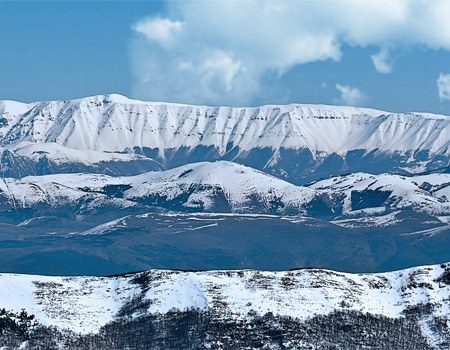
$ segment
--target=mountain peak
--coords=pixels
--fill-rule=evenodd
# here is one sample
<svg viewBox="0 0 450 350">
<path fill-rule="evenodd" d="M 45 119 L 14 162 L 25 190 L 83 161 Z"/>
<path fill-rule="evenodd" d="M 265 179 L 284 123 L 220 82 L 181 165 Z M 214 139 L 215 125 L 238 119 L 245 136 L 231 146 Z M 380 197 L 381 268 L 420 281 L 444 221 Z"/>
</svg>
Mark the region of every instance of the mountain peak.
<svg viewBox="0 0 450 350">
<path fill-rule="evenodd" d="M 133 100 L 124 95 L 115 93 L 110 93 L 112 94 L 102 94 L 85 97 L 72 100 L 69 101 L 74 102 L 82 103 L 84 102 L 91 103 L 99 103 L 99 102 L 107 104 L 111 103 L 120 104 L 130 104 L 141 103 L 142 101 Z"/>
</svg>

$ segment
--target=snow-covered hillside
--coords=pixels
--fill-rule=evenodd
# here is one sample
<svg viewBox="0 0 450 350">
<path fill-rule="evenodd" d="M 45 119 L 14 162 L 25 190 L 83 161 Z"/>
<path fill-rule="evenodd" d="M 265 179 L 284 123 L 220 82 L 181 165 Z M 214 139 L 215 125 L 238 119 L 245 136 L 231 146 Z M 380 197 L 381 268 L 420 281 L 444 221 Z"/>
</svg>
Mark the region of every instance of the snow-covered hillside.
<svg viewBox="0 0 450 350">
<path fill-rule="evenodd" d="M 378 174 L 358 173 L 330 178 L 313 183 L 307 186 L 298 186 L 255 169 L 229 161 L 193 163 L 161 172 L 148 172 L 133 176 L 112 177 L 107 175 L 82 173 L 29 176 L 21 179 L 5 178 L 0 179 L 0 209 L 7 212 L 25 209 L 35 209 L 41 212 L 46 208 L 57 212 L 72 207 L 78 213 L 86 213 L 103 208 L 150 208 L 178 211 L 263 214 L 308 215 L 317 217 L 332 216 L 370 217 L 408 210 L 438 216 L 447 223 L 445 217 L 450 215 L 450 174 L 439 173 L 419 176 L 404 176 L 388 174 Z"/>
<path fill-rule="evenodd" d="M 306 214 L 313 206 L 312 202 L 322 202 L 327 199 L 316 191 L 305 187 L 297 186 L 254 169 L 233 162 L 220 161 L 213 163 L 196 163 L 161 172 L 148 172 L 140 175 L 127 177 L 114 177 L 98 174 L 62 174 L 39 176 L 31 176 L 20 179 L 2 178 L 0 182 L 0 208 L 8 211 L 26 208 L 42 208 L 46 206 L 55 210 L 62 210 L 66 207 L 79 207 L 80 211 L 86 212 L 108 206 L 123 208 L 140 205 L 165 208 L 175 210 L 234 212 L 241 213 L 283 213 Z"/>
<path fill-rule="evenodd" d="M 345 215 L 363 215 L 380 214 L 400 210 L 412 210 L 427 213 L 433 215 L 450 214 L 450 174 L 439 173 L 419 176 L 403 176 L 388 174 L 381 174 L 377 175 L 364 173 L 355 173 L 350 175 L 334 177 L 314 183 L 308 187 L 326 193 L 333 199 L 335 206 L 341 208 L 338 211 Z"/>
<path fill-rule="evenodd" d="M 71 101 L 57 101 L 23 104 L 16 102 L 4 101 L 0 103 L 0 144 L 3 153 L 2 170 L 4 174 L 14 173 L 12 163 L 38 162 L 44 158 L 54 167 L 66 163 L 90 165 L 103 162 L 114 162 L 131 160 L 144 161 L 153 161 L 151 170 L 161 167 L 171 167 L 197 161 L 222 159 L 237 160 L 260 169 L 269 169 L 275 174 L 298 181 L 316 171 L 320 174 L 335 174 L 360 166 L 357 160 L 366 159 L 368 163 L 388 157 L 392 158 L 392 163 L 386 169 L 407 172 L 416 172 L 429 168 L 447 166 L 450 153 L 450 117 L 421 113 L 390 113 L 362 108 L 316 105 L 303 105 L 267 106 L 248 108 L 211 107 L 137 101 L 118 95 L 100 95 Z M 51 172 L 46 163 L 29 169 L 23 165 L 24 170 L 16 175 Z M 323 163 L 328 169 L 319 168 Z"/>
<path fill-rule="evenodd" d="M 159 173 L 149 173 L 137 176 L 139 183 L 124 194 L 124 198 L 147 197 L 154 196 L 163 197 L 169 201 L 184 195 L 189 194 L 182 206 L 206 210 L 214 209 L 220 196 L 227 202 L 232 212 L 244 212 L 253 211 L 255 207 L 260 207 L 262 212 L 270 212 L 279 207 L 280 212 L 292 210 L 298 213 L 305 209 L 304 206 L 319 197 L 319 193 L 306 187 L 296 186 L 282 180 L 259 171 L 236 163 L 222 161 L 213 163 L 198 163 L 190 164 L 174 169 Z"/>
<path fill-rule="evenodd" d="M 253 268 L 273 271 L 311 265 L 353 271 L 382 271 L 449 260 L 450 200 L 450 117 L 423 113 L 392 113 L 362 108 L 316 105 L 267 106 L 247 108 L 197 106 L 138 101 L 118 95 L 102 95 L 74 100 L 25 103 L 0 100 L 0 251 L 5 271 L 59 274 L 104 274 L 153 268 L 224 269 L 205 272 L 156 270 L 106 277 L 52 277 L 0 273 L 0 349 L 6 348 L 207 349 L 379 349 L 450 349 L 450 263 L 375 274 L 353 274 L 314 269 L 273 272 L 228 269 Z"/>
<path fill-rule="evenodd" d="M 10 102 L 4 103 L 3 117 L 9 122 L 1 128 L 3 136 L 2 146 L 15 145 L 25 141 L 37 143 L 56 143 L 74 149 L 116 152 L 146 147 L 162 151 L 173 148 L 202 146 L 214 146 L 224 153 L 230 143 L 244 151 L 256 148 L 307 148 L 315 152 L 344 154 L 348 151 L 361 149 L 394 152 L 429 150 L 434 153 L 448 153 L 450 144 L 450 117 L 428 114 L 395 114 L 363 108 L 315 105 L 293 105 L 278 106 L 272 105 L 250 108 L 210 107 L 136 101 L 119 95 L 101 95 L 76 100 L 43 102 L 24 105 Z"/>
<path fill-rule="evenodd" d="M 116 152 L 120 151 L 131 150 L 135 147 L 157 149 L 162 153 L 167 149 L 199 146 L 214 146 L 224 153 L 230 143 L 244 150 L 266 147 L 277 148 L 281 147 L 308 148 L 320 152 L 344 152 L 350 149 L 361 149 L 357 146 L 362 140 L 366 141 L 360 131 L 364 128 L 364 124 L 371 121 L 381 122 L 387 118 L 372 119 L 384 113 L 379 111 L 349 107 L 337 107 L 306 105 L 268 106 L 249 108 L 210 107 L 136 101 L 119 95 L 100 95 L 77 100 L 44 102 L 22 105 L 9 102 L 4 103 L 3 117 L 8 121 L 1 128 L 3 138 L 1 144 L 5 146 L 16 145 L 26 141 L 37 143 L 56 143 L 74 149 Z M 372 149 L 381 146 L 380 140 L 373 140 Z M 351 124 L 359 125 L 359 130 L 351 130 Z M 350 140 L 352 132 L 360 140 Z M 342 131 L 346 131 L 346 135 L 342 135 Z M 317 137 L 321 133 L 324 137 Z"/>
<path fill-rule="evenodd" d="M 317 269 L 309 269 L 278 272 L 268 272 L 248 270 L 238 271 L 185 272 L 181 271 L 156 270 L 114 277 L 51 277 L 27 275 L 0 274 L 0 308 L 17 313 L 24 309 L 35 316 L 38 322 L 46 326 L 54 326 L 60 329 L 68 329 L 78 333 L 97 333 L 101 327 L 125 314 L 129 317 L 136 318 L 145 315 L 165 314 L 175 311 L 197 310 L 221 317 L 237 320 L 243 320 L 272 313 L 274 317 L 285 316 L 304 321 L 318 315 L 327 315 L 336 311 L 354 311 L 376 315 L 383 315 L 394 319 L 407 317 L 409 312 L 428 305 L 428 311 L 420 314 L 419 323 L 423 335 L 432 346 L 436 346 L 440 336 L 449 326 L 450 264 L 439 265 L 427 266 L 380 274 L 349 274 Z M 440 331 L 434 328 L 438 319 L 443 322 Z"/>
</svg>

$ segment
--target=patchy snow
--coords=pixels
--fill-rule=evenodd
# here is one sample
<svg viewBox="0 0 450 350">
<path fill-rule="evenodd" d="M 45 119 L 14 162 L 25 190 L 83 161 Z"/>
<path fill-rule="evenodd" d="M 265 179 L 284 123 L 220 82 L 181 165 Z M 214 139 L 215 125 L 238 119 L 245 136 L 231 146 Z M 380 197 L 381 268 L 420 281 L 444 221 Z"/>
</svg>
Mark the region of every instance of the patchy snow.
<svg viewBox="0 0 450 350">
<path fill-rule="evenodd" d="M 119 228 L 123 228 L 127 227 L 126 220 L 131 217 L 130 216 L 126 216 L 99 225 L 87 230 L 80 233 L 76 233 L 79 235 L 101 235 L 106 234 L 109 230 L 113 229 L 115 230 Z"/>
<path fill-rule="evenodd" d="M 450 305 L 447 301 L 450 294 L 450 285 L 440 282 L 439 278 L 450 268 L 449 264 L 411 268 L 394 272 L 371 274 L 350 274 L 318 269 L 306 269 L 277 272 L 253 271 L 255 270 L 191 272 L 156 270 L 116 277 L 54 277 L 8 274 L 0 274 L 0 307 L 16 312 L 24 309 L 29 313 L 34 314 L 42 324 L 70 329 L 76 332 L 85 333 L 97 332 L 101 326 L 113 320 L 119 310 L 135 297 L 140 296 L 149 301 L 147 314 L 166 313 L 171 310 L 199 309 L 238 319 L 247 318 L 250 311 L 262 315 L 271 312 L 275 315 L 289 316 L 300 319 L 306 319 L 320 314 L 325 315 L 337 310 L 354 310 L 396 318 L 403 317 L 402 312 L 409 307 L 426 303 L 434 304 L 433 315 L 438 317 L 450 315 Z M 139 277 L 145 284 L 133 282 L 134 277 Z"/>
<path fill-rule="evenodd" d="M 377 216 L 371 216 L 355 218 L 337 220 L 329 221 L 337 225 L 348 228 L 369 227 L 382 227 L 391 226 L 403 221 L 397 217 L 400 211 L 396 211 L 385 215 Z"/>
<path fill-rule="evenodd" d="M 85 203 L 85 210 L 94 209 L 106 204 L 121 208 L 139 205 L 139 203 L 157 203 L 157 198 L 169 202 L 177 199 L 177 204 L 188 209 L 214 211 L 221 205 L 220 211 L 238 213 L 264 213 L 277 211 L 280 215 L 292 210 L 298 215 L 308 215 L 308 205 L 317 199 L 331 198 L 335 203 L 327 202 L 335 210 L 342 207 L 342 217 L 337 220 L 367 217 L 365 223 L 384 226 L 395 218 L 385 215 L 401 210 L 411 210 L 441 217 L 442 222 L 450 213 L 450 174 L 434 174 L 415 176 L 405 176 L 386 174 L 353 173 L 349 175 L 334 177 L 316 182 L 307 186 L 297 186 L 263 172 L 235 163 L 226 161 L 193 163 L 165 171 L 149 172 L 134 176 L 113 177 L 101 174 L 61 174 L 38 176 L 30 176 L 19 179 L 5 178 L 0 179 L 0 196 L 6 199 L 2 206 L 9 205 L 15 209 L 30 207 L 39 204 L 44 204 L 54 207 L 61 207 L 68 204 Z M 120 195 L 108 194 L 108 187 L 123 186 Z M 365 200 L 363 208 L 354 206 L 355 193 Z M 376 197 L 387 197 L 380 201 L 370 202 Z M 353 225 L 349 222 L 338 221 L 342 225 Z M 360 219 L 356 225 L 364 224 Z"/>
<path fill-rule="evenodd" d="M 137 290 L 133 285 L 129 283 L 129 278 L 65 277 L 54 277 L 6 274 L 0 274 L 0 293 L 1 307 L 19 313 L 23 308 L 29 313 L 35 315 L 38 321 L 44 325 L 58 327 L 62 329 L 69 329 L 81 333 L 89 333 L 98 331 L 99 327 L 113 320 L 121 305 L 130 299 Z"/>
<path fill-rule="evenodd" d="M 416 235 L 432 237 L 438 233 L 447 231 L 450 229 L 450 225 L 446 225 L 444 226 L 436 227 L 423 230 L 416 231 L 412 232 L 405 233 L 402 235 Z"/>
</svg>

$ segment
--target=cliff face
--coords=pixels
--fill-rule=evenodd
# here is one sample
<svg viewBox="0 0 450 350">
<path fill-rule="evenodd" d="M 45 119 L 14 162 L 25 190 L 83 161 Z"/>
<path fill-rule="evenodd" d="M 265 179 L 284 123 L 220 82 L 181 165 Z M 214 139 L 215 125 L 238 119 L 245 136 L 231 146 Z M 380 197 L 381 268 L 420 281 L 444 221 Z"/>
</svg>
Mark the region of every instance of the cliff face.
<svg viewBox="0 0 450 350">
<path fill-rule="evenodd" d="M 100 95 L 72 101 L 55 101 L 24 104 L 8 101 L 0 102 L 0 130 L 2 154 L 1 175 L 12 177 L 59 172 L 78 172 L 83 171 L 104 172 L 114 175 L 129 175 L 151 170 L 159 170 L 201 161 L 232 160 L 273 174 L 299 184 L 329 176 L 359 171 L 376 173 L 391 172 L 406 174 L 438 169 L 448 166 L 450 151 L 450 119 L 446 116 L 418 113 L 393 113 L 361 108 L 315 105 L 266 106 L 250 108 L 210 107 L 136 101 L 117 95 Z"/>
</svg>

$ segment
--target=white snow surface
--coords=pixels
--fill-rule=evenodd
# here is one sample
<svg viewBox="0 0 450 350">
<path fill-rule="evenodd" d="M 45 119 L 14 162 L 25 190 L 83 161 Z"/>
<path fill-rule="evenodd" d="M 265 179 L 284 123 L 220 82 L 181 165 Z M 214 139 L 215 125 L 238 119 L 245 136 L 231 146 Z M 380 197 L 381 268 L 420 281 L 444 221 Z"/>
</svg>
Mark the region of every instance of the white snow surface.
<svg viewBox="0 0 450 350">
<path fill-rule="evenodd" d="M 119 161 L 128 161 L 145 159 L 149 159 L 139 154 L 108 152 L 89 150 L 83 150 L 66 147 L 55 142 L 47 143 L 35 143 L 27 141 L 24 141 L 12 147 L 7 148 L 18 155 L 27 157 L 33 160 L 38 161 L 45 156 L 57 164 L 74 163 L 89 165 L 102 162 Z"/>
<path fill-rule="evenodd" d="M 431 302 L 434 306 L 433 316 L 449 316 L 450 305 L 447 301 L 450 294 L 450 286 L 438 280 L 449 266 L 445 264 L 412 268 L 393 272 L 370 274 L 351 274 L 319 269 L 307 269 L 278 272 L 270 272 L 249 270 L 229 271 L 188 272 L 164 270 L 152 270 L 140 273 L 114 277 L 51 277 L 0 273 L 0 307 L 17 313 L 23 309 L 32 314 L 43 324 L 82 333 L 98 332 L 99 328 L 115 318 L 118 311 L 136 296 L 142 296 L 150 302 L 145 314 L 166 313 L 170 310 L 181 310 L 198 309 L 210 312 L 218 317 L 247 318 L 250 311 L 263 315 L 271 311 L 274 315 L 289 316 L 303 320 L 319 315 L 326 315 L 336 310 L 352 310 L 396 318 L 403 317 L 402 313 L 406 308 Z M 136 276 L 148 281 L 145 286 L 132 281 Z"/>
<path fill-rule="evenodd" d="M 311 201 L 319 193 L 306 187 L 297 186 L 263 172 L 236 163 L 224 161 L 204 162 L 190 164 L 162 172 L 152 172 L 137 176 L 132 190 L 125 194 L 125 198 L 141 197 L 157 193 L 162 196 L 166 196 L 169 200 L 176 197 L 190 188 L 205 185 L 212 188 L 218 188 L 222 190 L 231 206 L 233 211 L 240 212 L 244 211 L 248 202 L 254 197 L 267 206 L 269 202 L 280 198 L 285 205 L 299 209 L 303 205 Z M 187 201 L 187 206 L 196 207 L 198 202 L 203 203 L 205 209 L 209 209 L 214 192 L 200 191 L 192 194 Z"/>
<path fill-rule="evenodd" d="M 354 173 L 349 175 L 334 177 L 316 182 L 306 186 L 298 186 L 258 170 L 237 163 L 226 161 L 192 163 L 164 171 L 149 172 L 133 176 L 114 177 L 102 174 L 79 173 L 30 176 L 19 179 L 0 178 L 0 195 L 8 200 L 11 207 L 18 208 L 31 207 L 42 202 L 55 207 L 74 203 L 88 197 L 96 200 L 88 201 L 90 208 L 104 204 L 111 204 L 117 207 L 128 207 L 140 202 L 144 203 L 147 197 L 161 197 L 168 201 L 183 197 L 179 204 L 190 209 L 216 210 L 214 206 L 218 193 L 222 193 L 233 213 L 254 213 L 255 200 L 260 205 L 259 212 L 263 213 L 275 202 L 281 202 L 284 209 L 295 209 L 298 214 L 306 214 L 306 205 L 317 198 L 332 198 L 337 206 L 342 205 L 342 214 L 344 221 L 336 221 L 337 224 L 352 226 L 352 221 L 344 222 L 350 217 L 367 217 L 366 225 L 390 225 L 396 221 L 394 212 L 401 210 L 412 210 L 442 217 L 450 214 L 450 174 L 440 173 L 416 176 L 406 176 L 387 174 Z M 356 210 L 352 210 L 352 191 L 385 191 L 390 194 L 382 206 L 372 207 Z M 104 187 L 112 185 L 127 185 L 131 187 L 124 191 L 121 198 L 115 198 L 103 193 Z"/>
<path fill-rule="evenodd" d="M 34 176 L 26 177 L 21 179 L 9 178 L 0 178 L 0 195 L 8 200 L 9 205 L 15 209 L 32 207 L 38 204 L 45 204 L 54 207 L 62 207 L 65 205 L 76 204 L 76 202 L 84 198 L 89 198 L 93 200 L 87 202 L 85 210 L 94 209 L 98 205 L 111 204 L 117 207 L 130 207 L 136 204 L 121 198 L 113 198 L 101 193 L 89 193 L 80 189 L 88 184 L 94 185 L 102 183 L 107 184 L 109 177 L 104 175 L 90 174 L 56 174 L 58 175 Z"/>
<path fill-rule="evenodd" d="M 134 176 L 122 177 L 113 177 L 101 174 L 60 174 L 37 176 L 30 176 L 19 179 L 11 178 L 0 178 L 0 195 L 7 197 L 13 207 L 28 207 L 40 203 L 45 203 L 55 206 L 59 206 L 79 200 L 87 196 L 94 196 L 101 200 L 113 201 L 117 205 L 125 207 L 133 205 L 134 201 L 148 196 L 157 195 L 171 200 L 182 194 L 187 193 L 193 188 L 198 189 L 190 194 L 184 205 L 195 208 L 201 203 L 205 209 L 209 209 L 212 204 L 216 189 L 221 189 L 233 211 L 244 212 L 254 197 L 261 203 L 268 206 L 270 201 L 281 199 L 285 206 L 299 209 L 318 195 L 317 191 L 304 187 L 294 185 L 260 171 L 236 163 L 224 161 L 212 162 L 206 162 L 190 164 L 162 172 L 149 172 Z M 132 187 L 123 193 L 123 198 L 110 198 L 106 195 L 101 193 L 102 188 L 108 185 L 128 185 Z M 91 192 L 86 193 L 86 186 Z"/>
<path fill-rule="evenodd" d="M 412 176 L 405 176 L 389 174 L 381 174 L 377 175 L 365 173 L 351 173 L 353 174 L 342 176 L 338 176 L 316 182 L 310 185 L 309 188 L 329 194 L 332 197 L 343 196 L 343 214 L 350 215 L 368 214 L 367 212 L 362 214 L 361 210 L 352 210 L 351 196 L 353 191 L 387 191 L 391 192 L 386 202 L 388 207 L 369 208 L 377 211 L 379 214 L 391 210 L 410 209 L 435 215 L 441 213 L 450 214 L 450 174 L 439 173 L 426 175 Z"/>
<path fill-rule="evenodd" d="M 0 123 L 1 147 L 12 150 L 20 149 L 22 154 L 33 151 L 24 146 L 30 143 L 39 144 L 47 143 L 61 152 L 70 155 L 70 149 L 99 152 L 126 152 L 132 158 L 134 147 L 157 149 L 164 158 L 164 150 L 183 147 L 210 146 L 216 147 L 223 156 L 230 145 L 239 147 L 240 152 L 268 147 L 276 151 L 282 148 L 300 149 L 307 148 L 316 156 L 334 153 L 343 155 L 352 150 L 365 150 L 404 154 L 408 151 L 415 152 L 425 150 L 433 154 L 450 154 L 450 117 L 424 113 L 392 113 L 363 108 L 336 106 L 291 104 L 278 106 L 274 105 L 246 108 L 196 106 L 132 100 L 120 95 L 111 94 L 94 96 L 70 101 L 51 101 L 26 104 L 10 101 L 0 101 L 0 116 L 6 119 L 7 123 Z M 92 161 L 101 156 L 90 154 Z M 62 152 L 61 147 L 68 149 Z"/>
</svg>

